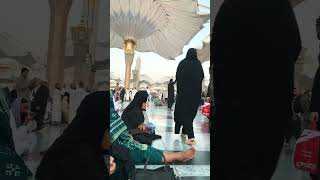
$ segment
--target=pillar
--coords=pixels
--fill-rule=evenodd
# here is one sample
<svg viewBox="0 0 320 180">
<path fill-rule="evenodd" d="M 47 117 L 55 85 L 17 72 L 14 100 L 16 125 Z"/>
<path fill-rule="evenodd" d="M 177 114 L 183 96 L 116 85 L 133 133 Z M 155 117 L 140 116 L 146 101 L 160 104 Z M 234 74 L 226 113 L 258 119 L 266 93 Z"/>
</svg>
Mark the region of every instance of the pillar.
<svg viewBox="0 0 320 180">
<path fill-rule="evenodd" d="M 125 89 L 129 88 L 130 87 L 131 69 L 135 52 L 137 45 L 136 41 L 133 39 L 126 39 L 123 44 L 123 48 L 125 56 L 126 71 L 125 72 Z"/>
<path fill-rule="evenodd" d="M 64 79 L 64 66 L 65 48 L 67 28 L 68 16 L 72 2 L 72 0 L 49 0 L 50 14 L 49 40 L 48 47 L 47 63 L 48 79 L 50 89 L 52 89 L 56 83 L 63 83 Z"/>
<path fill-rule="evenodd" d="M 134 55 L 135 54 L 127 53 L 126 52 L 125 57 L 126 70 L 125 73 L 125 89 L 127 89 L 131 86 L 130 85 L 131 69 L 133 61 Z"/>
</svg>

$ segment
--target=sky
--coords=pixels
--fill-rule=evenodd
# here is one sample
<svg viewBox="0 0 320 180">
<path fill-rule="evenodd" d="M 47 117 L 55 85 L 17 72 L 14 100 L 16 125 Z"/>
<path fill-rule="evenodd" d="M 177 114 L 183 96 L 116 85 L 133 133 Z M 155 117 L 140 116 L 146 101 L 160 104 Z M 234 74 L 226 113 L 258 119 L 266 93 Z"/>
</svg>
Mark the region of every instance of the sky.
<svg viewBox="0 0 320 180">
<path fill-rule="evenodd" d="M 181 60 L 185 58 L 186 53 L 189 48 L 195 48 L 202 49 L 202 42 L 210 33 L 210 21 L 204 24 L 204 28 L 197 33 L 192 39 L 183 49 L 183 53 L 177 57 L 173 60 L 169 60 L 162 57 L 157 54 L 153 53 L 146 53 L 136 52 L 132 68 L 133 70 L 135 67 L 135 60 L 140 57 L 142 64 L 141 70 L 141 74 L 146 74 L 154 80 L 155 82 L 160 80 L 167 76 L 175 76 L 176 69 L 178 64 Z M 110 71 L 116 76 L 123 80 L 125 75 L 125 63 L 123 50 L 115 48 L 110 48 L 110 62 L 111 60 L 110 67 L 111 67 Z M 209 67 L 210 63 L 208 62 L 203 63 L 203 67 L 207 81 L 209 80 Z M 210 0 L 199 0 L 199 3 L 210 7 Z M 210 11 L 205 11 L 208 12 Z"/>
</svg>

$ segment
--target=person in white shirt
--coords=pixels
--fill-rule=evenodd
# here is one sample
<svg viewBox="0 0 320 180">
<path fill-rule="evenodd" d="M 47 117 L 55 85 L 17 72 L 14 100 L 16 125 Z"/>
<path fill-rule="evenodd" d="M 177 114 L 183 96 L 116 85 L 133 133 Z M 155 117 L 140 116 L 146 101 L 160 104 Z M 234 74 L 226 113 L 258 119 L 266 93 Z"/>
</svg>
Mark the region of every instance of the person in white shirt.
<svg viewBox="0 0 320 180">
<path fill-rule="evenodd" d="M 129 89 L 127 89 L 126 92 L 125 97 L 125 101 L 129 101 L 130 99 Z"/>
</svg>

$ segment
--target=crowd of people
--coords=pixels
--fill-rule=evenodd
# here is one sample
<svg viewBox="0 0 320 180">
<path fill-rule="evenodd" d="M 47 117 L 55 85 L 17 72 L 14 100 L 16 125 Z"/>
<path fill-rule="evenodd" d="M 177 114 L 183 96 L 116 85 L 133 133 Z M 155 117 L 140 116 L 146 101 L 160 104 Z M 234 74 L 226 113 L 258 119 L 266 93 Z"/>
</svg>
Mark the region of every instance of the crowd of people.
<svg viewBox="0 0 320 180">
<path fill-rule="evenodd" d="M 52 91 L 49 90 L 49 87 L 47 82 L 36 77 L 32 79 L 29 78 L 30 69 L 22 68 L 20 76 L 16 79 L 12 89 L 8 87 L 2 88 L 2 93 L 7 101 L 8 112 L 10 116 L 9 121 L 14 146 L 14 150 L 17 154 L 19 156 L 23 158 L 28 158 L 33 151 L 38 142 L 36 132 L 41 130 L 48 125 L 55 125 L 65 123 L 70 124 L 72 119 L 74 119 L 76 115 L 76 109 L 79 107 L 82 100 L 89 93 L 84 90 L 84 85 L 81 81 L 77 88 L 75 84 L 72 84 L 68 87 L 64 85 L 63 88 L 58 82 Z M 6 101 L 2 101 L 3 104 Z"/>
<path fill-rule="evenodd" d="M 30 111 L 33 115 L 33 119 L 37 122 L 37 130 L 41 130 L 44 126 L 45 122 L 48 121 L 53 124 L 66 123 L 70 123 L 75 116 L 77 107 L 79 107 L 80 103 L 89 92 L 85 88 L 84 83 L 80 81 L 77 87 L 76 83 L 72 83 L 68 86 L 65 84 L 56 83 L 52 91 L 49 91 L 48 83 L 38 78 L 29 79 L 29 71 L 26 67 L 21 70 L 21 76 L 16 79 L 14 87 L 10 93 L 12 102 L 16 101 L 22 101 L 27 103 L 30 107 Z"/>
<path fill-rule="evenodd" d="M 112 93 L 114 94 L 115 98 L 117 98 L 117 100 L 121 100 L 122 102 L 125 101 L 132 101 L 134 97 L 137 92 L 137 88 L 127 89 L 127 91 L 124 87 L 120 87 L 118 82 Z"/>
</svg>

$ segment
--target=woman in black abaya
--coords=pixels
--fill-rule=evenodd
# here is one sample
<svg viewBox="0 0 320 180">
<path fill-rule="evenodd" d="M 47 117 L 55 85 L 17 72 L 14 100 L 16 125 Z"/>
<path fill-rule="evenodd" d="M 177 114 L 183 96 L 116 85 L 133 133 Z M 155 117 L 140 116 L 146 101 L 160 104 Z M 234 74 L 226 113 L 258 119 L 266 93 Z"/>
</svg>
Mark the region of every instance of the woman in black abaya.
<svg viewBox="0 0 320 180">
<path fill-rule="evenodd" d="M 103 143 L 106 139 L 107 135 L 107 131 L 109 124 L 109 112 L 108 107 L 109 99 L 109 94 L 105 91 L 103 92 L 97 92 L 87 95 L 77 110 L 76 117 L 64 132 L 54 143 L 49 149 L 42 160 L 40 165 L 37 170 L 36 176 L 37 180 L 69 180 L 73 179 L 82 180 L 104 180 L 108 178 L 108 170 L 103 156 L 103 152 L 105 149 Z"/>
<path fill-rule="evenodd" d="M 190 48 L 187 53 L 186 58 L 179 63 L 176 74 L 177 90 L 177 97 L 174 114 L 175 128 L 175 134 L 179 134 L 182 126 L 182 136 L 188 135 L 188 139 L 185 143 L 190 145 L 195 144 L 195 140 L 193 128 L 193 121 L 197 113 L 201 100 L 202 86 L 202 82 L 204 77 L 204 73 L 200 62 L 197 57 L 197 53 L 195 49 Z"/>
<path fill-rule="evenodd" d="M 171 112 L 172 109 L 172 106 L 174 102 L 174 84 L 177 82 L 172 80 L 174 79 L 170 79 L 170 81 L 168 85 L 168 98 L 167 102 L 168 104 L 168 108 Z"/>
<path fill-rule="evenodd" d="M 213 126 L 213 171 L 215 180 L 233 180 L 237 179 L 254 180 L 270 180 L 276 167 L 280 153 L 284 143 L 284 139 L 291 116 L 290 110 L 293 88 L 294 64 L 301 50 L 301 43 L 298 26 L 291 6 L 287 0 L 270 0 L 266 1 L 248 0 L 225 0 L 220 9 L 214 23 L 211 54 L 215 69 L 213 73 L 214 79 L 215 113 L 215 120 Z"/>
</svg>

